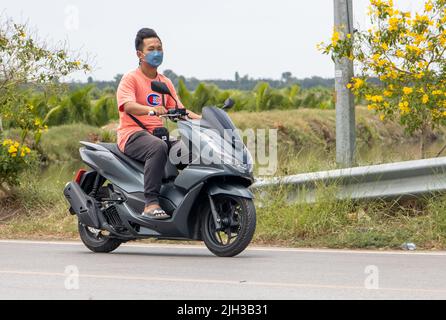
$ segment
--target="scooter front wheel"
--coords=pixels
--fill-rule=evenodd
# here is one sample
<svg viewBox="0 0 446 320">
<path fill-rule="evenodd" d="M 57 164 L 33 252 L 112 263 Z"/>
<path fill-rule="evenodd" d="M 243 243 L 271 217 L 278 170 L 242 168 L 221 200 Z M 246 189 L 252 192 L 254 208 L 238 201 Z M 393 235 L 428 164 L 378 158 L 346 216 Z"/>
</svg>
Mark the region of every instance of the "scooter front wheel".
<svg viewBox="0 0 446 320">
<path fill-rule="evenodd" d="M 101 231 L 87 226 L 79 222 L 78 223 L 78 230 L 82 241 L 87 248 L 93 252 L 98 253 L 109 253 L 117 249 L 122 243 L 120 240 L 106 237 L 107 236 L 102 235 Z"/>
<path fill-rule="evenodd" d="M 252 200 L 238 197 L 223 195 L 219 195 L 212 198 L 220 220 L 220 228 L 216 227 L 212 213 L 210 209 L 204 215 L 201 222 L 201 232 L 204 243 L 211 252 L 220 257 L 233 257 L 245 250 L 253 238 L 256 226 L 256 212 L 254 204 Z"/>
</svg>

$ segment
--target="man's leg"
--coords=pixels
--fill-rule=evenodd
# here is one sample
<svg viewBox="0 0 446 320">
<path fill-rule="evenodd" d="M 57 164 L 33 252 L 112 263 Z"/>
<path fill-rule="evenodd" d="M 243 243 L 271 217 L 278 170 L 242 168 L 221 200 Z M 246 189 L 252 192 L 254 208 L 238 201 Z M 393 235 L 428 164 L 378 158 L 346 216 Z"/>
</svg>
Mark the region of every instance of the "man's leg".
<svg viewBox="0 0 446 320">
<path fill-rule="evenodd" d="M 124 153 L 131 158 L 144 163 L 144 193 L 146 201 L 146 207 L 159 207 L 159 203 L 158 198 L 161 186 L 165 166 L 167 161 L 168 151 L 167 144 L 162 140 L 146 132 L 142 131 L 131 136 L 126 144 Z"/>
<path fill-rule="evenodd" d="M 182 170 L 188 166 L 190 164 L 194 162 L 192 151 L 190 145 L 189 147 L 184 144 L 183 141 L 179 140 L 171 140 L 171 147 L 169 155 L 170 159 L 170 160 L 173 164 L 177 166 L 178 169 Z"/>
</svg>

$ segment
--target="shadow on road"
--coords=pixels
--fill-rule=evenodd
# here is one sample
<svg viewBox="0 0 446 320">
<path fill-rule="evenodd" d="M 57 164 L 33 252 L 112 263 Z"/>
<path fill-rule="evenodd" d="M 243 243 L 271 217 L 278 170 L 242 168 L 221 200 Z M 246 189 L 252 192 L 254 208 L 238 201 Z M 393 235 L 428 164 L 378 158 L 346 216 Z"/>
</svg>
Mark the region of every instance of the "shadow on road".
<svg viewBox="0 0 446 320">
<path fill-rule="evenodd" d="M 149 256 L 156 257 L 185 257 L 189 258 L 189 257 L 205 259 L 226 259 L 222 258 L 216 256 L 211 253 L 203 252 L 202 254 L 190 253 L 154 252 L 133 252 L 117 251 L 112 253 L 104 254 L 99 253 L 95 253 L 88 251 L 82 251 L 81 254 L 89 255 L 106 256 L 110 255 L 113 256 L 144 256 L 151 257 Z M 228 259 L 245 259 L 257 258 L 262 257 L 256 254 L 250 253 L 242 253 L 241 255 Z"/>
</svg>

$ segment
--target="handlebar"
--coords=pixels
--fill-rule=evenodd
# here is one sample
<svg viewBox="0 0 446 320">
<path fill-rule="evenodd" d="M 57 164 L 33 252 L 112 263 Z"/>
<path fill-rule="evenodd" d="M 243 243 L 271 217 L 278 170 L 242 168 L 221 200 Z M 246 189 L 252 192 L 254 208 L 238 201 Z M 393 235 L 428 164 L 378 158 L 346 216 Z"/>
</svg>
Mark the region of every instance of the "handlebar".
<svg viewBox="0 0 446 320">
<path fill-rule="evenodd" d="M 165 115 L 161 115 L 158 117 L 163 118 L 168 118 L 172 120 L 176 119 L 177 118 L 184 117 L 188 115 L 188 113 L 186 109 L 169 109 Z M 151 111 L 149 114 L 149 116 L 156 116 L 156 112 L 155 111 Z"/>
</svg>

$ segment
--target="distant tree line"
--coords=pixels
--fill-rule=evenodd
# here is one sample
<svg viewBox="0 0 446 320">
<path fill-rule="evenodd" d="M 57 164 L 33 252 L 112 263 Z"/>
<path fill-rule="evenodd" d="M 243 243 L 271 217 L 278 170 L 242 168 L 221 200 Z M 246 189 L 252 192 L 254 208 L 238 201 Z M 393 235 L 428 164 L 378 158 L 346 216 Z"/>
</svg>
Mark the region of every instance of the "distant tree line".
<svg viewBox="0 0 446 320">
<path fill-rule="evenodd" d="M 249 75 L 240 76 L 238 72 L 236 72 L 233 80 L 214 79 L 212 80 L 200 80 L 194 77 L 188 78 L 181 75 L 178 75 L 173 71 L 169 69 L 162 73 L 172 80 L 173 84 L 178 88 L 180 80 L 184 83 L 187 89 L 194 92 L 201 83 L 218 86 L 217 87 L 222 90 L 234 90 L 253 91 L 260 82 L 266 83 L 272 88 L 277 89 L 281 89 L 289 87 L 293 85 L 298 85 L 301 89 L 306 89 L 318 87 L 323 87 L 332 89 L 334 86 L 334 78 L 324 78 L 316 76 L 309 78 L 299 79 L 293 76 L 291 72 L 283 72 L 280 79 L 256 79 L 249 77 Z M 88 84 L 94 84 L 99 90 L 110 89 L 116 90 L 123 75 L 121 74 L 117 74 L 112 81 L 99 81 L 95 80 L 91 77 L 88 78 Z M 69 85 L 73 88 L 78 87 L 81 83 L 73 83 Z"/>
</svg>

